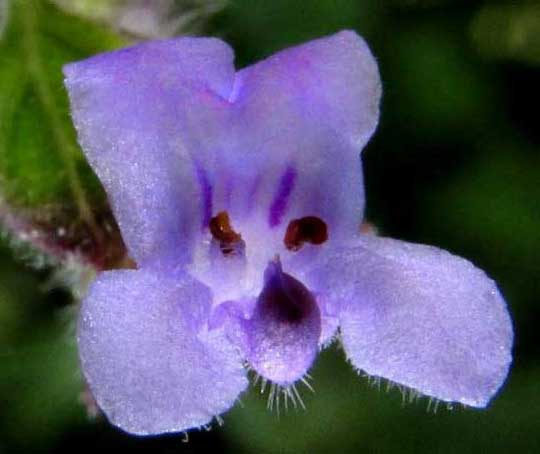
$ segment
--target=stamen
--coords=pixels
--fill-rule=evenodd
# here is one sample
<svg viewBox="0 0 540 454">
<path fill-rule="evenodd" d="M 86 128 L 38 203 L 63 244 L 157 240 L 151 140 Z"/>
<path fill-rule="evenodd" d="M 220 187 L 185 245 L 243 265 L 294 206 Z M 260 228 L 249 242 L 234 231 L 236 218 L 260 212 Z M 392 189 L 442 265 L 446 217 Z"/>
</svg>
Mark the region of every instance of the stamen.
<svg viewBox="0 0 540 454">
<path fill-rule="evenodd" d="M 299 250 L 303 245 L 306 242 L 316 245 L 324 243 L 328 238 L 328 232 L 326 223 L 319 218 L 314 216 L 307 216 L 302 218 L 293 220 L 288 225 L 284 239 L 285 246 L 290 250 L 295 251 Z"/>
<path fill-rule="evenodd" d="M 210 231 L 213 237 L 219 244 L 221 251 L 225 256 L 238 255 L 244 252 L 245 244 L 240 234 L 233 230 L 228 213 L 225 210 L 210 219 L 209 226 Z"/>
</svg>

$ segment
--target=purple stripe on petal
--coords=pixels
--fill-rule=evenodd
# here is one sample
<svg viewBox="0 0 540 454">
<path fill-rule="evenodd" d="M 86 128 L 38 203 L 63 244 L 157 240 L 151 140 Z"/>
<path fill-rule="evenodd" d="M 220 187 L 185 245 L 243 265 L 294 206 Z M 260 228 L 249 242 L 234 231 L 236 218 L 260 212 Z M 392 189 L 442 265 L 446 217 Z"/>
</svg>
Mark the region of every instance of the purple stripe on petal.
<svg viewBox="0 0 540 454">
<path fill-rule="evenodd" d="M 270 227 L 275 227 L 281 223 L 282 218 L 286 211 L 289 198 L 296 182 L 297 172 L 295 168 L 291 166 L 288 166 L 280 179 L 277 191 L 271 204 L 269 214 L 269 223 Z"/>
<path fill-rule="evenodd" d="M 204 168 L 198 163 L 196 163 L 196 170 L 197 178 L 200 188 L 202 197 L 203 205 L 202 223 L 201 227 L 203 230 L 208 227 L 210 220 L 212 216 L 213 202 L 213 189 L 212 185 L 209 180 L 208 176 Z"/>
</svg>

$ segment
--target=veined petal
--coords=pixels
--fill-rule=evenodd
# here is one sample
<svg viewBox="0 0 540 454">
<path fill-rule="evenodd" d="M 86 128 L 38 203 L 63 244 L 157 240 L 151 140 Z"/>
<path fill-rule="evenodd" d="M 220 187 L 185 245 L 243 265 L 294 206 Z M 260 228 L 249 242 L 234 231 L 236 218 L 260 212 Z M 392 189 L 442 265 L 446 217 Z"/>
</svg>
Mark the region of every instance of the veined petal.
<svg viewBox="0 0 540 454">
<path fill-rule="evenodd" d="M 213 187 L 213 212 L 227 211 L 233 226 L 245 242 L 246 266 L 233 281 L 229 279 L 230 272 L 223 273 L 212 264 L 210 251 L 203 243 L 190 270 L 213 288 L 227 288 L 226 282 L 234 282 L 234 287 L 225 292 L 225 299 L 254 298 L 258 294 L 261 283 L 261 270 L 278 253 L 285 262 L 291 254 L 304 263 L 314 261 L 321 247 L 306 243 L 301 251 L 289 252 L 285 239 L 289 226 L 296 221 L 307 218 L 322 222 L 328 232 L 328 243 L 338 242 L 357 232 L 363 214 L 363 183 L 360 152 L 377 125 L 380 94 L 380 79 L 376 63 L 364 41 L 353 32 L 341 32 L 278 53 L 237 73 L 229 107 L 230 117 L 229 141 L 215 161 L 206 164 L 205 171 Z"/>
<path fill-rule="evenodd" d="M 235 74 L 230 49 L 219 40 L 187 38 L 149 43 L 99 56 L 65 67 L 66 82 L 70 95 L 73 116 L 85 154 L 104 185 L 131 255 L 143 267 L 155 266 L 156 260 L 168 266 L 191 263 L 194 269 L 203 270 L 212 260 L 208 222 L 220 212 L 227 212 L 246 245 L 247 267 L 244 287 L 253 288 L 260 268 L 277 253 L 285 252 L 284 237 L 290 221 L 308 216 L 321 218 L 329 230 L 329 242 L 356 232 L 363 210 L 363 187 L 359 153 L 377 126 L 380 82 L 376 63 L 364 41 L 353 32 L 342 32 L 286 50 Z M 202 270 L 200 277 L 210 284 L 210 280 Z"/>
<path fill-rule="evenodd" d="M 83 372 L 100 407 L 114 424 L 128 432 L 139 434 L 153 434 L 182 431 L 208 423 L 215 416 L 229 409 L 247 385 L 247 379 L 236 347 L 232 346 L 220 330 L 207 331 L 206 323 L 210 307 L 211 294 L 205 286 L 184 274 L 165 276 L 148 270 L 105 272 L 97 278 L 83 304 L 78 329 L 78 341 Z"/>
<path fill-rule="evenodd" d="M 200 231 L 211 196 L 212 188 L 201 169 L 200 163 L 210 159 L 218 139 L 216 130 L 221 130 L 223 106 L 232 89 L 234 80 L 233 53 L 225 43 L 213 38 L 183 38 L 174 40 L 152 42 L 97 56 L 65 67 L 66 83 L 69 92 L 74 122 L 86 157 L 104 185 L 131 255 L 141 265 L 155 260 L 180 262 L 189 260 L 192 237 Z"/>
<path fill-rule="evenodd" d="M 347 248 L 333 252 L 317 270 L 311 273 L 311 283 L 341 306 L 340 321 L 343 344 L 349 359 L 354 366 L 372 375 L 383 377 L 444 401 L 457 402 L 483 408 L 505 380 L 510 365 L 513 336 L 511 322 L 505 302 L 493 281 L 483 272 L 467 261 L 437 248 L 368 235 L 364 235 Z"/>
<path fill-rule="evenodd" d="M 362 218 L 364 200 L 360 152 L 377 126 L 381 91 L 377 65 L 365 42 L 355 32 L 345 31 L 285 50 L 238 72 L 231 100 L 235 110 L 240 148 L 244 150 L 244 159 L 236 165 L 242 171 L 257 174 L 255 197 L 255 206 L 263 207 L 266 224 L 283 233 L 291 220 L 306 216 L 317 216 L 323 219 L 329 227 L 331 241 L 340 235 L 355 233 Z"/>
</svg>

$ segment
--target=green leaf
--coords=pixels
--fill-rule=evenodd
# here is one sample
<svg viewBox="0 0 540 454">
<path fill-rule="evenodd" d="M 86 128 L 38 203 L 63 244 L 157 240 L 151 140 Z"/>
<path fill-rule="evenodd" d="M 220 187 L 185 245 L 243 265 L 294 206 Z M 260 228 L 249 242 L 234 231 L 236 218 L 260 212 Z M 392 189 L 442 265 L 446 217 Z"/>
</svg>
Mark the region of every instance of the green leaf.
<svg viewBox="0 0 540 454">
<path fill-rule="evenodd" d="M 63 84 L 62 66 L 66 63 L 84 58 L 126 44 L 122 38 L 101 26 L 61 12 L 48 2 L 40 0 L 11 0 L 7 25 L 0 44 L 0 189 L 2 209 L 24 213 L 30 225 L 38 218 L 41 227 L 49 222 L 45 230 L 54 231 L 60 227 L 78 237 L 70 240 L 69 244 L 84 241 L 83 236 L 102 237 L 100 220 L 108 210 L 105 195 L 99 183 L 87 164 L 78 146 L 69 113 L 68 99 Z"/>
<path fill-rule="evenodd" d="M 63 87 L 61 69 L 63 64 L 122 44 L 119 38 L 93 24 L 62 14 L 47 3 L 30 0 L 13 2 L 8 26 L 0 47 L 0 166 L 4 199 L 28 207 L 34 207 L 49 203 L 75 203 L 83 213 L 93 197 L 103 195 L 96 192 L 97 185 L 76 144 L 75 137 L 69 114 L 67 98 Z"/>
</svg>

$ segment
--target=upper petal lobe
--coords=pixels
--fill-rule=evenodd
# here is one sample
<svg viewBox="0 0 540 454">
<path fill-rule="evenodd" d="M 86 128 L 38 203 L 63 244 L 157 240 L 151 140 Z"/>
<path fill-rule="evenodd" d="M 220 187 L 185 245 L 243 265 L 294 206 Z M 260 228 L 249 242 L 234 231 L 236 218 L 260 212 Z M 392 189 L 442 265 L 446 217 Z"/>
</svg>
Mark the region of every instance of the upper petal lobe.
<svg viewBox="0 0 540 454">
<path fill-rule="evenodd" d="M 206 38 L 184 38 L 176 40 L 150 42 L 135 47 L 97 56 L 65 67 L 66 83 L 69 92 L 73 118 L 81 144 L 89 162 L 105 187 L 129 251 L 138 264 L 159 261 L 187 262 L 190 257 L 190 242 L 199 231 L 204 213 L 208 189 L 200 170 L 200 163 L 210 159 L 216 151 L 217 136 L 222 124 L 223 105 L 232 88 L 234 80 L 233 53 L 226 44 L 216 39 Z"/>
<path fill-rule="evenodd" d="M 244 162 L 238 165 L 262 177 L 258 184 L 257 205 L 266 209 L 265 217 L 272 228 L 285 225 L 293 219 L 308 216 L 318 216 L 328 224 L 334 240 L 339 235 L 353 233 L 361 221 L 364 201 L 360 152 L 374 131 L 378 121 L 381 90 L 379 73 L 376 62 L 364 41 L 353 32 L 346 31 L 287 49 L 238 72 L 232 99 L 237 121 L 235 125 L 240 147 L 244 154 Z"/>
<path fill-rule="evenodd" d="M 102 55 L 66 66 L 65 72 L 74 121 L 87 158 L 105 186 L 130 253 L 141 267 L 157 261 L 167 265 L 191 262 L 198 253 L 194 249 L 211 216 L 226 210 L 244 238 L 252 242 L 251 249 L 273 249 L 261 257 L 264 263 L 283 247 L 282 240 L 287 223 L 296 218 L 318 215 L 329 226 L 331 240 L 355 231 L 363 212 L 363 185 L 359 153 L 377 126 L 381 88 L 377 65 L 365 42 L 353 32 L 343 32 L 285 50 L 235 74 L 232 53 L 227 45 L 217 39 L 189 38 L 153 42 Z"/>
</svg>

